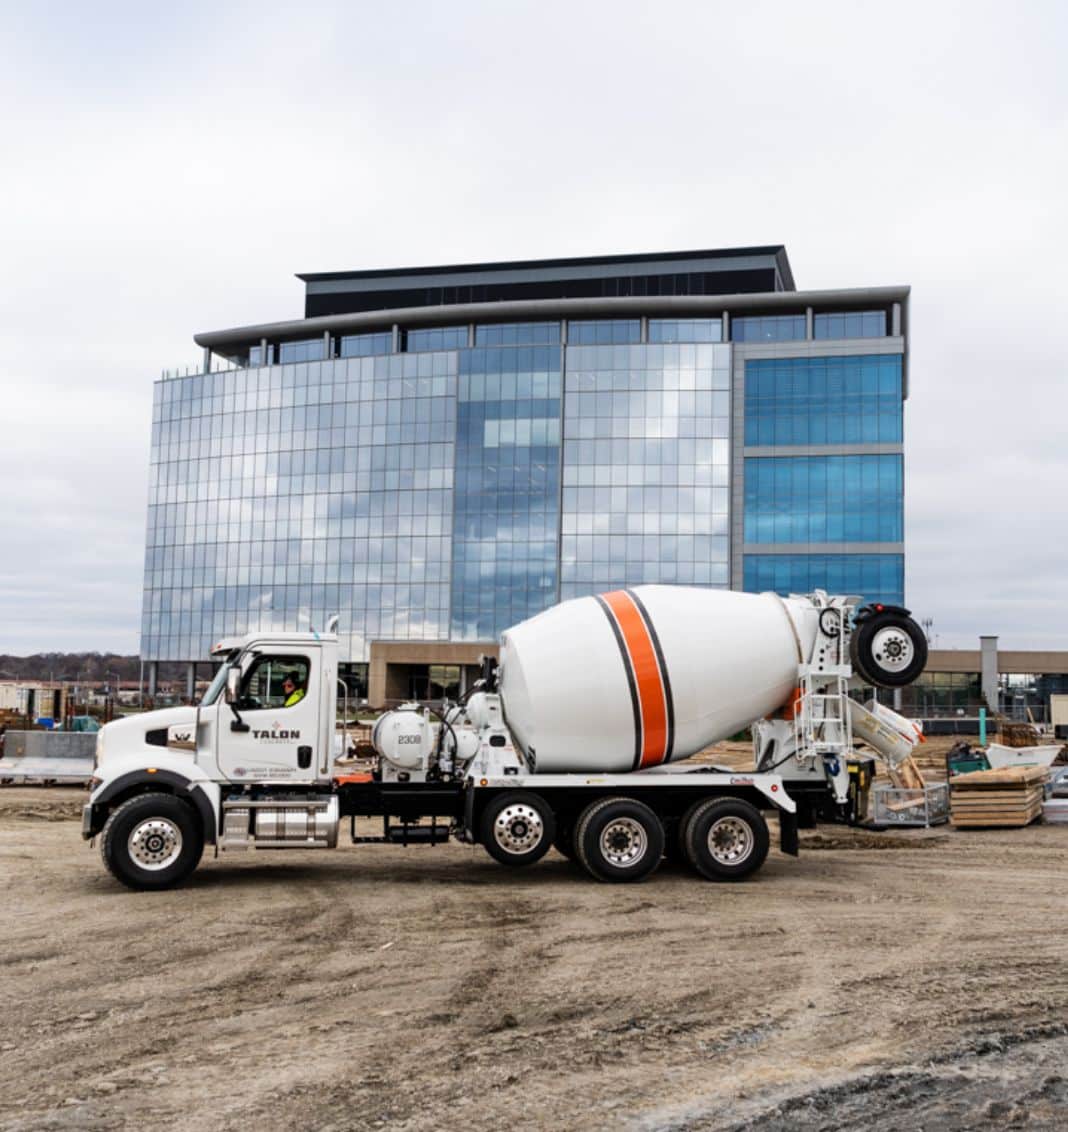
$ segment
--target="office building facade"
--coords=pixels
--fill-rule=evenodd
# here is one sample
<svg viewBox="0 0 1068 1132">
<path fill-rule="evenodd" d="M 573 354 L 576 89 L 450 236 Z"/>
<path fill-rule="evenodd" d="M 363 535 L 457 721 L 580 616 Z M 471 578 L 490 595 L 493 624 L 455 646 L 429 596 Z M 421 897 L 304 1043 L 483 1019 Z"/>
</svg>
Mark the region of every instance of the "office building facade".
<svg viewBox="0 0 1068 1132">
<path fill-rule="evenodd" d="M 798 291 L 782 246 L 684 253 L 307 275 L 304 318 L 196 335 L 204 351 L 203 373 L 160 379 L 154 401 L 142 654 L 148 662 L 202 660 L 213 639 L 261 628 L 307 629 L 338 613 L 344 654 L 352 666 L 374 665 L 374 648 L 389 645 L 399 658 L 389 691 L 401 696 L 432 689 L 431 665 L 445 666 L 435 683 L 446 683 L 503 629 L 562 599 L 647 582 L 802 592 L 818 587 L 894 602 L 903 601 L 903 406 L 907 391 L 908 287 Z"/>
</svg>

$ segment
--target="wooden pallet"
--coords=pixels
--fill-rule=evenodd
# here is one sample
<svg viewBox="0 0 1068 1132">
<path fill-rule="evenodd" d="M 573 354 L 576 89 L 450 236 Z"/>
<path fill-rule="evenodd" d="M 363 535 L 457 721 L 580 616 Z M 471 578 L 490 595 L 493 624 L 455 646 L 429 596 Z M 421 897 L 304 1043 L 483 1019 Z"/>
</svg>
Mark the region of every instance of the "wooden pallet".
<svg viewBox="0 0 1068 1132">
<path fill-rule="evenodd" d="M 1028 825 L 1041 815 L 1047 768 L 1035 766 L 1024 766 L 971 772 L 951 779 L 951 823 L 958 827 L 997 827 L 1014 828 Z"/>
</svg>

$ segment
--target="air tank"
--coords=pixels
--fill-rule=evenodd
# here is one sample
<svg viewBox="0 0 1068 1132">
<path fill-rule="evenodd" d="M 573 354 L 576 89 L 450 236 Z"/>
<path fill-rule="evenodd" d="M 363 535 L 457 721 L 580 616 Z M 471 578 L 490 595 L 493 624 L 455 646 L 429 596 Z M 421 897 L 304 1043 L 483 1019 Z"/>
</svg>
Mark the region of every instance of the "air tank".
<svg viewBox="0 0 1068 1132">
<path fill-rule="evenodd" d="M 499 686 L 508 727 L 538 773 L 619 773 L 682 760 L 784 705 L 797 685 L 797 664 L 810 655 L 817 629 L 817 609 L 805 599 L 685 587 L 648 585 L 566 601 L 504 632 L 500 650 Z"/>
</svg>

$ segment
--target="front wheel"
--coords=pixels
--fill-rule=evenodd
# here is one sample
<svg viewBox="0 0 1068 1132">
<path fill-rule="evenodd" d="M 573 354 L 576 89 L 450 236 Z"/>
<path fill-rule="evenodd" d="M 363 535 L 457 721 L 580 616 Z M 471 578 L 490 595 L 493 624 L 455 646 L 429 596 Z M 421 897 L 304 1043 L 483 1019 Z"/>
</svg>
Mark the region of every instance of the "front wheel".
<svg viewBox="0 0 1068 1132">
<path fill-rule="evenodd" d="M 502 796 L 490 802 L 483 813 L 481 825 L 481 841 L 488 852 L 500 863 L 515 867 L 531 864 L 542 858 L 552 845 L 556 830 L 553 812 L 543 798 L 531 792 L 517 791 Z"/>
<path fill-rule="evenodd" d="M 718 798 L 695 803 L 682 822 L 682 845 L 689 863 L 706 879 L 735 881 L 743 879 L 760 868 L 767 856 L 770 842 L 768 827 L 762 814 L 748 802 L 737 798 Z"/>
<path fill-rule="evenodd" d="M 147 793 L 130 798 L 111 813 L 101 834 L 101 853 L 105 865 L 115 878 L 128 887 L 137 890 L 155 890 L 168 888 L 180 883 L 194 870 L 201 857 L 204 841 L 199 816 L 189 804 L 174 795 L 159 793 Z"/>
</svg>

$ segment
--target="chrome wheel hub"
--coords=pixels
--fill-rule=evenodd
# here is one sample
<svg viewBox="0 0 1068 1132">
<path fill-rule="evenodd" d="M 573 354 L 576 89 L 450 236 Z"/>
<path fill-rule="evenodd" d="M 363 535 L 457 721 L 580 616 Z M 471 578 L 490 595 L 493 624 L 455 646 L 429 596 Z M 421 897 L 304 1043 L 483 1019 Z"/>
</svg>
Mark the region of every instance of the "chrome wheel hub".
<svg viewBox="0 0 1068 1132">
<path fill-rule="evenodd" d="M 754 834 L 748 823 L 734 816 L 726 816 L 714 822 L 709 830 L 707 840 L 709 853 L 719 864 L 732 865 L 741 863 L 752 853 L 754 846 Z"/>
<path fill-rule="evenodd" d="M 645 829 L 637 820 L 627 817 L 620 817 L 609 822 L 601 833 L 600 842 L 601 854 L 606 862 L 616 867 L 624 868 L 634 865 L 643 858 L 648 848 L 648 839 Z"/>
<path fill-rule="evenodd" d="M 165 868 L 174 863 L 180 855 L 183 843 L 180 829 L 174 822 L 165 818 L 152 818 L 141 822 L 133 830 L 128 839 L 128 848 L 130 856 L 137 865 L 146 870 L 157 871 Z"/>
<path fill-rule="evenodd" d="M 531 851 L 540 843 L 544 834 L 544 824 L 538 811 L 531 806 L 521 803 L 516 803 L 503 808 L 494 821 L 493 832 L 496 843 L 508 853 L 521 854 Z"/>
<path fill-rule="evenodd" d="M 884 670 L 896 672 L 908 667 L 914 656 L 914 650 L 912 642 L 908 635 L 899 629 L 888 627 L 877 632 L 872 641 L 872 654 L 875 660 Z"/>
</svg>

